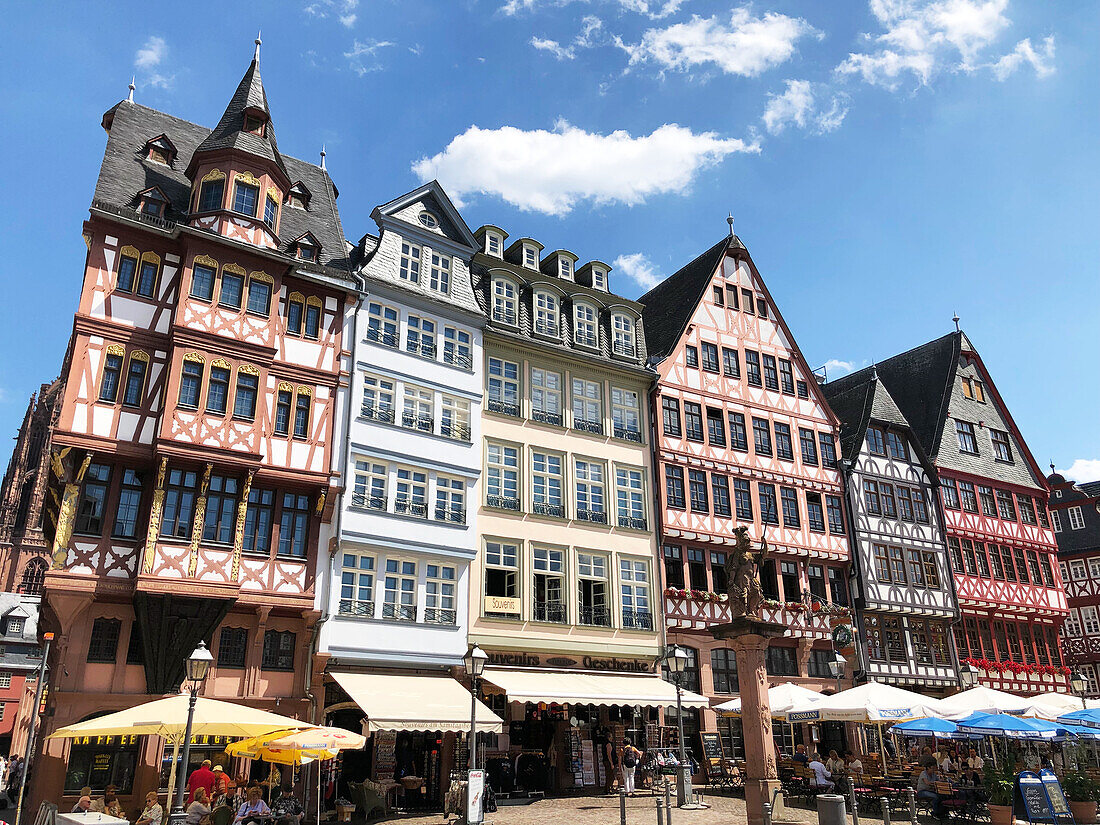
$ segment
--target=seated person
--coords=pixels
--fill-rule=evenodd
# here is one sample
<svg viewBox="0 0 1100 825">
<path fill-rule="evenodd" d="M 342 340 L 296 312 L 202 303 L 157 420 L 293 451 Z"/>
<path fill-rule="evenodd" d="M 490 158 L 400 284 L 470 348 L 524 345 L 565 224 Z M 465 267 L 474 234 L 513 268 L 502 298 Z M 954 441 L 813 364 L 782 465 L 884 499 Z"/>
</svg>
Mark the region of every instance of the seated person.
<svg viewBox="0 0 1100 825">
<path fill-rule="evenodd" d="M 246 801 L 242 803 L 234 819 L 234 823 L 238 825 L 264 825 L 264 820 L 270 816 L 271 812 L 267 805 L 264 801 L 262 791 L 258 784 L 247 788 Z"/>
<path fill-rule="evenodd" d="M 92 810 L 92 799 L 90 795 L 85 794 L 80 796 L 72 808 L 71 813 L 86 813 Z"/>
<path fill-rule="evenodd" d="M 848 772 L 854 775 L 861 775 L 864 771 L 863 763 L 858 757 L 851 753 L 847 753 L 848 762 L 847 767 Z"/>
<path fill-rule="evenodd" d="M 833 774 L 844 771 L 846 767 L 845 763 L 839 756 L 836 750 L 830 750 L 828 757 L 825 762 L 825 766 L 830 773 Z"/>
<path fill-rule="evenodd" d="M 825 788 L 830 791 L 834 789 L 835 784 L 832 780 L 832 774 L 821 761 L 821 757 L 819 753 L 815 752 L 811 758 L 807 766 L 814 774 L 814 782 L 817 786 Z"/>
<path fill-rule="evenodd" d="M 918 777 L 916 785 L 916 798 L 933 801 L 932 814 L 937 819 L 945 818 L 946 813 L 943 804 L 943 799 L 935 789 L 935 783 L 939 778 L 937 765 L 931 761 L 925 768 Z"/>
<path fill-rule="evenodd" d="M 796 751 L 793 757 L 793 760 L 804 765 L 808 764 L 808 759 L 805 745 L 800 744 L 796 746 Z"/>
<path fill-rule="evenodd" d="M 205 787 L 199 786 L 195 788 L 193 801 L 188 806 L 186 810 L 186 821 L 187 825 L 200 825 L 207 820 L 211 812 L 210 800 Z"/>
<path fill-rule="evenodd" d="M 281 825 L 300 825 L 305 815 L 303 807 L 299 801 L 294 795 L 290 785 L 284 785 L 280 797 L 272 806 L 272 812 Z"/>
<path fill-rule="evenodd" d="M 103 798 L 93 801 L 91 810 L 100 813 L 119 818 L 125 818 L 123 814 L 122 807 L 117 795 L 117 789 L 115 785 L 108 785 L 105 790 Z"/>
<path fill-rule="evenodd" d="M 156 791 L 151 791 L 146 794 L 146 805 L 138 819 L 135 821 L 134 825 L 162 825 L 164 818 L 164 811 L 162 806 L 160 805 L 158 795 Z"/>
</svg>

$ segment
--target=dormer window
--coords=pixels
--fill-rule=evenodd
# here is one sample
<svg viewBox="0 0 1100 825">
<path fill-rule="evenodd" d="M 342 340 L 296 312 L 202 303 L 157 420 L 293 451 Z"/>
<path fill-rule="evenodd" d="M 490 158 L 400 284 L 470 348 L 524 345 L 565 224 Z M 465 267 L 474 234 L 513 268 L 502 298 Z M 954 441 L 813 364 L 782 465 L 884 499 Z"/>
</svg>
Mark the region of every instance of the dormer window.
<svg viewBox="0 0 1100 825">
<path fill-rule="evenodd" d="M 517 290 L 515 285 L 510 281 L 503 278 L 495 278 L 493 282 L 493 303 L 492 316 L 494 321 L 514 326 L 517 325 Z"/>
<path fill-rule="evenodd" d="M 152 217 L 163 218 L 167 207 L 167 200 L 159 190 L 155 187 L 141 193 L 139 206 L 141 213 Z"/>
<path fill-rule="evenodd" d="M 608 287 L 607 282 L 607 271 L 598 267 L 593 267 L 592 272 L 592 285 L 595 290 L 607 291 Z"/>
<path fill-rule="evenodd" d="M 623 313 L 614 313 L 612 317 L 613 345 L 613 354 L 629 357 L 636 357 L 635 334 L 635 322 L 632 317 Z"/>
<path fill-rule="evenodd" d="M 168 165 L 169 161 L 169 153 L 161 147 L 155 146 L 150 146 L 149 153 L 149 159 L 156 162 Z"/>
<path fill-rule="evenodd" d="M 145 145 L 145 155 L 147 160 L 165 165 L 170 165 L 176 154 L 176 150 L 173 144 L 165 135 L 162 134 L 150 140 Z"/>
<path fill-rule="evenodd" d="M 534 297 L 534 329 L 537 334 L 553 337 L 557 337 L 559 333 L 558 319 L 559 309 L 559 303 L 556 295 L 547 291 L 536 291 Z"/>
<path fill-rule="evenodd" d="M 527 268 L 537 270 L 538 268 L 538 251 L 536 247 L 524 244 L 523 249 L 523 265 Z"/>
<path fill-rule="evenodd" d="M 574 339 L 576 343 L 593 348 L 598 347 L 597 328 L 597 311 L 595 307 L 586 303 L 576 302 L 574 306 Z"/>
<path fill-rule="evenodd" d="M 292 186 L 287 195 L 287 202 L 289 206 L 299 209 L 307 209 L 311 195 L 309 191 L 302 183 L 298 182 Z"/>
<path fill-rule="evenodd" d="M 502 241 L 500 236 L 494 233 L 486 233 L 486 250 L 487 254 L 497 257 L 501 257 Z"/>
<path fill-rule="evenodd" d="M 568 258 L 562 257 L 559 260 L 559 274 L 562 279 L 568 280 L 572 280 L 573 274 L 572 262 Z"/>
<path fill-rule="evenodd" d="M 264 137 L 265 119 L 261 116 L 254 113 L 246 113 L 244 117 L 244 131 L 249 132 L 258 136 Z"/>
<path fill-rule="evenodd" d="M 298 259 L 311 262 L 315 262 L 319 259 L 320 246 L 309 232 L 294 241 L 292 245 L 293 252 Z"/>
</svg>

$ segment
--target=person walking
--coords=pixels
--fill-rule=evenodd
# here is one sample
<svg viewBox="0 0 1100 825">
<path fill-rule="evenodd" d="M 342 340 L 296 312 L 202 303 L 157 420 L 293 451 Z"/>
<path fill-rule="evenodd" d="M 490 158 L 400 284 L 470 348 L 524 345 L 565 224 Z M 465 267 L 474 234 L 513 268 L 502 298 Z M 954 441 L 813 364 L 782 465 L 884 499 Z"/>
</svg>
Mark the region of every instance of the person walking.
<svg viewBox="0 0 1100 825">
<path fill-rule="evenodd" d="M 635 793 L 635 778 L 636 770 L 642 755 L 641 751 L 634 746 L 631 737 L 625 737 L 623 741 L 621 761 L 624 790 L 628 796 L 633 797 Z"/>
<path fill-rule="evenodd" d="M 210 759 L 206 759 L 201 764 L 199 768 L 192 772 L 187 781 L 188 796 L 187 801 L 188 804 L 195 799 L 195 791 L 200 787 L 205 790 L 208 799 L 212 797 L 216 777 L 211 768 L 212 763 Z"/>
</svg>

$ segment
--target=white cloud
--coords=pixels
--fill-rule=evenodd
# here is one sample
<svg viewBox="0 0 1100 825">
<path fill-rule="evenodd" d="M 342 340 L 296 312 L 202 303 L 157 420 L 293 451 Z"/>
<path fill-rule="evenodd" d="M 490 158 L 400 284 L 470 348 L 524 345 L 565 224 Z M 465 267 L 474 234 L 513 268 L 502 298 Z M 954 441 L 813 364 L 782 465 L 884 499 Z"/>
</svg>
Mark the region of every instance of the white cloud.
<svg viewBox="0 0 1100 825">
<path fill-rule="evenodd" d="M 1043 39 L 1040 50 L 1036 51 L 1028 37 L 1017 44 L 1013 52 L 1005 55 L 992 65 L 992 69 L 997 79 L 1002 81 L 1026 63 L 1032 66 L 1038 77 L 1042 78 L 1050 76 L 1054 71 L 1053 61 L 1055 48 L 1053 35 Z"/>
<path fill-rule="evenodd" d="M 664 68 L 685 71 L 698 67 L 713 66 L 728 74 L 753 77 L 790 59 L 800 38 L 820 34 L 804 20 L 772 12 L 756 18 L 746 7 L 731 11 L 728 23 L 716 16 L 705 18 L 694 15 L 690 21 L 647 30 L 638 44 L 628 44 L 616 37 L 616 44 L 629 55 L 631 66 L 653 62 Z"/>
<path fill-rule="evenodd" d="M 361 76 L 374 71 L 380 71 L 383 67 L 377 57 L 377 53 L 384 48 L 393 47 L 395 43 L 388 41 L 379 41 L 373 40 L 361 41 L 355 39 L 351 50 L 343 54 L 349 61 L 349 66 Z"/>
<path fill-rule="evenodd" d="M 582 30 L 575 38 L 574 43 L 579 46 L 587 48 L 596 44 L 596 37 L 601 30 L 603 25 L 601 20 L 597 16 L 589 15 L 582 18 Z"/>
<path fill-rule="evenodd" d="M 531 38 L 530 43 L 535 49 L 545 51 L 551 54 L 559 61 L 576 59 L 576 49 L 587 49 L 598 45 L 599 39 L 603 24 L 600 18 L 589 14 L 582 19 L 582 28 L 569 46 L 563 46 L 559 41 L 535 36 Z"/>
<path fill-rule="evenodd" d="M 787 80 L 785 91 L 780 95 L 771 94 L 762 119 L 768 132 L 772 134 L 779 134 L 792 125 L 815 134 L 821 134 L 833 131 L 841 125 L 848 111 L 848 97 L 842 93 L 832 94 L 827 107 L 822 106 L 821 97 L 828 96 L 827 92 L 822 93 L 821 84 L 813 84 L 805 80 Z"/>
<path fill-rule="evenodd" d="M 1072 465 L 1067 469 L 1061 471 L 1062 474 L 1073 481 L 1082 482 L 1087 482 L 1100 480 L 1100 459 L 1076 459 Z"/>
<path fill-rule="evenodd" d="M 545 39 L 536 37 L 532 37 L 529 44 L 536 49 L 549 52 L 559 61 L 575 59 L 575 53 L 573 47 L 564 47 L 557 41 L 550 39 Z"/>
<path fill-rule="evenodd" d="M 474 193 L 492 194 L 521 209 L 556 215 L 568 214 L 579 201 L 636 205 L 657 194 L 684 194 L 702 170 L 715 165 L 732 153 L 759 152 L 758 144 L 747 144 L 740 139 L 722 138 L 712 132 L 697 133 L 676 124 L 665 124 L 648 135 L 633 136 L 623 130 L 607 134 L 589 133 L 560 119 L 551 130 L 524 130 L 510 126 L 486 130 L 474 125 L 453 139 L 441 153 L 415 161 L 411 167 L 421 180 L 437 178 L 456 199 Z"/>
<path fill-rule="evenodd" d="M 654 287 L 662 280 L 662 276 L 657 273 L 651 261 L 642 253 L 632 253 L 625 255 L 620 255 L 612 262 L 612 266 L 623 273 L 644 289 L 648 291 Z"/>
<path fill-rule="evenodd" d="M 357 20 L 357 10 L 360 0 L 317 0 L 304 7 L 305 14 L 322 19 L 335 16 L 339 23 L 347 28 L 352 28 Z"/>
<path fill-rule="evenodd" d="M 174 79 L 174 75 L 167 75 L 158 69 L 168 56 L 168 45 L 164 38 L 157 36 L 150 36 L 135 54 L 134 67 L 142 74 L 143 86 L 166 89 L 170 88 Z"/>
<path fill-rule="evenodd" d="M 640 14 L 654 20 L 661 19 L 677 12 L 685 0 L 631 0 L 605 0 L 618 6 L 623 10 Z M 589 0 L 506 0 L 499 10 L 506 15 L 513 16 L 526 12 L 533 12 L 542 7 L 548 7 L 559 8 L 574 2 L 589 2 Z"/>
<path fill-rule="evenodd" d="M 866 366 L 868 362 L 865 360 L 861 362 L 857 362 L 849 360 L 828 359 L 823 366 L 826 372 L 827 377 L 830 381 L 848 374 Z"/>
</svg>

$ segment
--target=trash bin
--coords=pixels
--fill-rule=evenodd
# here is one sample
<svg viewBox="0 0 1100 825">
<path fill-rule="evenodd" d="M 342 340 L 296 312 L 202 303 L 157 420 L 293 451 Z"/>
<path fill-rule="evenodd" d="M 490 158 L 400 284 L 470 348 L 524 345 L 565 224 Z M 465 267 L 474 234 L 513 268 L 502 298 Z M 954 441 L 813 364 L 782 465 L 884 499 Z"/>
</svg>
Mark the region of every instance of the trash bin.
<svg viewBox="0 0 1100 825">
<path fill-rule="evenodd" d="M 841 794 L 820 794 L 816 797 L 817 803 L 819 825 L 847 825 L 847 819 L 845 799 Z"/>
</svg>

